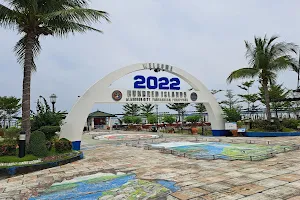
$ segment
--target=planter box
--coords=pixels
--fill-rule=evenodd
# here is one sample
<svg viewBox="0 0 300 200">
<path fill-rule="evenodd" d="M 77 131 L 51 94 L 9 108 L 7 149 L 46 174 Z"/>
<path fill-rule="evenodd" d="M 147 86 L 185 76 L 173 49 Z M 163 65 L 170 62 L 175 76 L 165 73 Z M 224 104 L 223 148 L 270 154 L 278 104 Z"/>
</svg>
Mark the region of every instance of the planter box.
<svg viewBox="0 0 300 200">
<path fill-rule="evenodd" d="M 232 136 L 232 133 L 230 131 L 226 130 L 212 130 L 212 135 L 215 136 Z"/>
<path fill-rule="evenodd" d="M 79 160 L 83 158 L 83 153 L 81 152 L 73 157 L 63 160 L 61 160 L 50 162 L 39 163 L 30 165 L 20 166 L 13 166 L 0 168 L 0 174 L 2 173 L 12 175 L 29 173 L 30 172 L 41 170 L 58 166 L 63 165 Z"/>
<path fill-rule="evenodd" d="M 244 136 L 249 137 L 275 137 L 292 136 L 300 136 L 300 132 L 246 132 L 245 131 Z"/>
</svg>

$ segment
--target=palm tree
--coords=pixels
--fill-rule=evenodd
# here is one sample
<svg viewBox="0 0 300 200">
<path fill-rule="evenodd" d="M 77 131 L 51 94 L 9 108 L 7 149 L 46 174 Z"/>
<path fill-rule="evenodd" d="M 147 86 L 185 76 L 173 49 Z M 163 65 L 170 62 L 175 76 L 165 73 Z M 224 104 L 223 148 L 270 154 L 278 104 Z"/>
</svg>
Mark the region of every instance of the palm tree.
<svg viewBox="0 0 300 200">
<path fill-rule="evenodd" d="M 300 51 L 299 53 L 299 57 L 298 62 L 297 62 L 293 65 L 292 66 L 292 70 L 297 73 L 297 86 L 296 91 L 298 92 L 300 89 L 300 84 L 299 86 L 300 82 L 299 84 L 300 80 Z"/>
<path fill-rule="evenodd" d="M 155 105 L 154 105 L 150 103 L 148 104 L 147 102 L 146 104 L 142 104 L 141 107 L 140 106 L 142 112 L 140 113 L 143 115 L 147 117 L 154 114 L 153 113 L 153 112 Z"/>
<path fill-rule="evenodd" d="M 275 83 L 278 71 L 287 69 L 295 64 L 295 60 L 291 57 L 290 53 L 296 53 L 296 45 L 292 43 L 280 42 L 275 41 L 279 38 L 276 36 L 272 36 L 269 40 L 266 35 L 264 38 L 254 37 L 254 44 L 245 41 L 246 51 L 246 57 L 248 60 L 249 67 L 246 68 L 242 68 L 232 72 L 227 79 L 227 82 L 230 83 L 236 79 L 251 78 L 258 77 L 264 91 L 265 91 L 264 96 L 266 107 L 267 120 L 271 120 L 270 104 L 270 100 L 268 88 L 268 85 Z"/>
<path fill-rule="evenodd" d="M 123 105 L 123 109 L 125 113 L 124 114 L 128 116 L 138 116 L 140 111 L 140 106 L 136 104 L 132 103 L 126 103 L 128 104 Z"/>
<path fill-rule="evenodd" d="M 36 70 L 36 66 L 33 59 L 41 52 L 41 46 L 39 40 L 41 36 L 55 36 L 62 37 L 67 36 L 68 33 L 73 33 L 77 32 L 84 33 L 88 31 L 95 31 L 101 33 L 101 30 L 91 27 L 92 22 L 98 22 L 102 19 L 109 21 L 107 12 L 89 9 L 87 0 L 6 0 L 7 4 L 0 4 L 0 26 L 18 31 L 23 36 L 16 44 L 14 48 L 18 61 L 23 67 L 23 83 L 22 106 L 22 128 L 27 134 L 26 140 L 29 141 L 31 125 L 30 124 L 30 99 L 31 77 L 31 73 Z"/>
<path fill-rule="evenodd" d="M 174 103 L 172 104 L 168 104 L 166 105 L 169 109 L 177 111 L 178 115 L 178 119 L 180 122 L 180 118 L 181 114 L 183 114 L 185 110 L 185 108 L 190 104 L 188 103 Z"/>
</svg>

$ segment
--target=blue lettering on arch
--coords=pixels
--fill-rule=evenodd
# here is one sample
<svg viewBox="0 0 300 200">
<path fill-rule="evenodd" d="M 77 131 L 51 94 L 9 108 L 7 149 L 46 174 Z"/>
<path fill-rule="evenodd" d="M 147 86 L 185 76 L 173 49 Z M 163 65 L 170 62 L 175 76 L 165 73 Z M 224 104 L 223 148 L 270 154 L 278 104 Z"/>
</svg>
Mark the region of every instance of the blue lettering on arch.
<svg viewBox="0 0 300 200">
<path fill-rule="evenodd" d="M 138 75 L 134 77 L 135 82 L 134 83 L 134 89 L 147 89 L 145 88 L 152 90 L 158 89 L 161 90 L 179 90 L 181 89 L 180 84 L 181 83 L 179 78 L 172 78 L 162 77 L 158 78 L 153 76 L 146 77 L 142 75 Z"/>
</svg>

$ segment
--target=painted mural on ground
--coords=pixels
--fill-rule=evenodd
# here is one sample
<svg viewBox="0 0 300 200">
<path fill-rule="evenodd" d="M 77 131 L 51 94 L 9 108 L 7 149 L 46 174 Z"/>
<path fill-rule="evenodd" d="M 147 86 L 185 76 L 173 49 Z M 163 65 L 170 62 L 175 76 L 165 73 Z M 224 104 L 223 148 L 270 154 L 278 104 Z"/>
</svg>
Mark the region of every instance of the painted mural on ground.
<svg viewBox="0 0 300 200">
<path fill-rule="evenodd" d="M 166 181 L 162 180 L 152 181 L 148 181 L 137 179 L 135 174 L 131 174 L 119 173 L 115 174 L 107 173 L 99 173 L 93 175 L 81 177 L 59 183 L 55 183 L 48 189 L 43 193 L 36 197 L 31 197 L 30 200 L 44 200 L 49 199 L 56 200 L 69 199 L 88 200 L 97 199 L 101 200 L 112 199 L 126 199 L 130 200 L 143 199 L 154 199 L 167 197 L 171 193 L 177 191 L 179 188 L 175 186 L 175 182 Z"/>
<path fill-rule="evenodd" d="M 112 134 L 110 135 L 103 135 L 94 137 L 94 139 L 99 140 L 131 140 L 148 139 L 155 139 L 160 137 L 158 135 L 142 134 Z"/>
<path fill-rule="evenodd" d="M 292 148 L 288 146 L 276 145 L 268 145 L 246 144 L 237 144 L 214 142 L 203 142 L 199 143 L 187 142 L 171 142 L 168 143 L 153 144 L 152 147 L 157 148 L 164 148 L 176 151 L 174 152 L 184 153 L 188 156 L 197 158 L 216 159 L 225 159 L 248 160 L 260 160 L 265 159 L 270 157 L 270 153 L 277 153 L 287 151 Z"/>
</svg>

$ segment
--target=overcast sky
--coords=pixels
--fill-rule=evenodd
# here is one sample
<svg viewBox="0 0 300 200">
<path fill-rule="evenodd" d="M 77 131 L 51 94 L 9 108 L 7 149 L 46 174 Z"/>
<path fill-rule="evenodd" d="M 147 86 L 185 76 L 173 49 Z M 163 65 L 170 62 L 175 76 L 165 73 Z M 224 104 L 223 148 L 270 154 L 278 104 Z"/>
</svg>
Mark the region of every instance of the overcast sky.
<svg viewBox="0 0 300 200">
<path fill-rule="evenodd" d="M 300 17 L 299 9 L 300 5 L 300 0 L 242 0 L 154 0 L 92 0 L 91 8 L 107 11 L 110 15 L 112 24 L 104 22 L 94 26 L 103 30 L 104 34 L 95 33 L 79 34 L 63 39 L 49 37 L 41 39 L 43 51 L 36 61 L 38 69 L 32 76 L 31 102 L 32 106 L 40 94 L 48 98 L 52 92 L 58 95 L 57 110 L 70 110 L 78 96 L 82 95 L 91 85 L 112 71 L 131 64 L 143 62 L 159 62 L 173 65 L 192 73 L 210 89 L 226 89 L 231 88 L 236 92 L 242 92 L 236 87 L 237 81 L 227 86 L 226 79 L 230 72 L 236 69 L 247 66 L 247 62 L 244 56 L 245 52 L 244 40 L 253 41 L 254 35 L 261 36 L 279 34 L 281 40 L 300 44 L 300 31 L 298 21 Z M 0 70 L 1 74 L 0 81 L 0 96 L 9 95 L 21 97 L 22 85 L 22 68 L 17 64 L 12 48 L 20 37 L 16 32 L 0 28 L 1 47 L 0 52 Z M 296 75 L 292 72 L 283 72 L 277 81 L 289 88 L 296 88 Z M 121 112 L 120 106 L 110 105 L 111 106 L 97 105 L 93 107 L 104 111 L 114 113 Z M 127 84 L 126 88 L 132 88 L 133 83 L 132 76 L 127 76 L 120 85 Z"/>
</svg>

